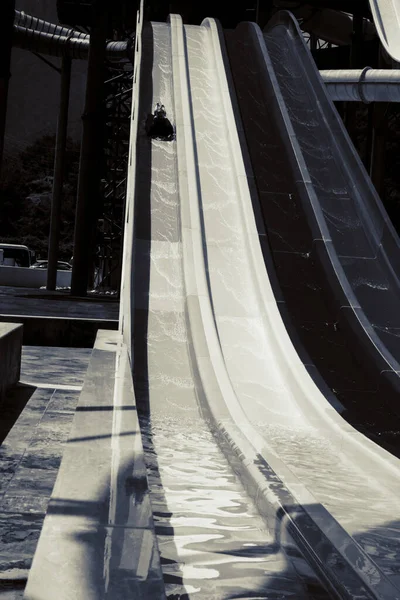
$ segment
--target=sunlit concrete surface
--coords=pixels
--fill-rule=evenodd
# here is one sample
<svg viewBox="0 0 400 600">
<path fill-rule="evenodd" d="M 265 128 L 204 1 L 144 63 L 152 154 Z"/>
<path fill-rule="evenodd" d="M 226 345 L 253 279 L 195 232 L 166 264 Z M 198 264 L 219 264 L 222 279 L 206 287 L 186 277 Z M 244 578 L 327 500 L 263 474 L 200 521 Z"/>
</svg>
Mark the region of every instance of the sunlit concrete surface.
<svg viewBox="0 0 400 600">
<path fill-rule="evenodd" d="M 74 416 L 71 430 L 46 515 L 25 593 L 26 598 L 43 600 L 58 597 L 81 599 L 101 598 L 105 592 L 112 598 L 145 597 L 157 599 L 163 597 L 163 587 L 144 464 L 142 447 L 127 354 L 117 331 L 99 331 Z"/>
<path fill-rule="evenodd" d="M 20 383 L 8 393 L 2 405 L 2 415 L 0 427 L 1 446 L 0 451 L 0 600 L 13 600 L 22 596 L 51 493 L 58 471 L 64 447 L 69 434 L 75 409 L 91 353 L 91 349 L 67 348 L 24 347 L 22 351 L 21 374 Z"/>
</svg>

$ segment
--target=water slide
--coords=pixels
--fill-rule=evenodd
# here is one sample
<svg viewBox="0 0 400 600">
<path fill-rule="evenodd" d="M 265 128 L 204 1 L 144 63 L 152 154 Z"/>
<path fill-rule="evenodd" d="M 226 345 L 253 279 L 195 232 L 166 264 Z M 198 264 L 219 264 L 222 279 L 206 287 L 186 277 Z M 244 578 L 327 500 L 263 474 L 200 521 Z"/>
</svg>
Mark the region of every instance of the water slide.
<svg viewBox="0 0 400 600">
<path fill-rule="evenodd" d="M 252 23 L 223 34 L 215 20 L 207 19 L 199 26 L 183 25 L 180 17 L 172 15 L 168 23 L 144 23 L 139 13 L 136 41 L 122 283 L 120 331 L 100 333 L 47 513 L 26 589 L 26 600 L 93 600 L 135 597 L 204 599 L 293 597 L 301 599 L 400 598 L 399 557 L 400 460 L 359 432 L 363 415 L 378 423 L 384 447 L 392 441 L 381 428 L 390 421 L 398 434 L 396 317 L 398 240 L 322 84 L 295 23 L 285 12 L 263 33 Z M 156 102 L 164 104 L 175 131 L 175 140 L 150 139 L 145 129 Z"/>
<path fill-rule="evenodd" d="M 310 174 L 302 167 L 302 154 L 290 150 L 299 147 L 302 133 L 289 125 L 294 122 L 308 131 L 302 140 L 301 151 L 330 159 L 332 150 L 315 146 L 313 131 L 322 116 L 331 139 L 344 135 L 341 129 L 334 129 L 321 97 L 305 97 L 290 85 L 298 67 L 296 33 L 287 22 L 277 24 L 278 42 L 273 38 L 281 69 L 287 71 L 286 86 L 291 102 L 282 110 L 282 93 L 262 34 L 256 26 L 244 25 L 228 40 L 229 57 L 219 25 L 209 18 L 200 26 L 183 26 L 180 18 L 172 15 L 168 24 L 140 24 L 137 37 L 124 258 L 121 326 L 132 360 L 136 401 L 140 409 L 153 497 L 153 510 L 168 593 L 181 593 L 181 586 L 198 597 L 223 597 L 228 592 L 249 595 L 250 580 L 255 581 L 261 598 L 295 580 L 296 597 L 307 597 L 303 571 L 295 560 L 305 556 L 317 576 L 333 597 L 400 598 L 400 582 L 396 569 L 398 521 L 393 520 L 399 509 L 399 461 L 356 431 L 340 416 L 328 391 L 324 393 L 310 361 L 303 360 L 282 318 L 284 302 L 276 294 L 279 276 L 268 243 L 262 207 L 266 196 L 290 211 L 284 204 L 298 189 L 273 189 L 281 174 L 311 196 L 307 215 L 316 233 L 323 212 L 312 189 L 323 190 L 318 174 L 333 182 L 337 174 L 361 167 L 346 145 L 337 148 L 344 158 Z M 266 540 L 273 536 L 278 561 L 266 567 L 264 553 L 243 553 L 243 548 L 263 546 L 254 508 L 245 503 L 246 492 L 236 479 L 234 490 L 219 445 L 267 520 Z M 164 104 L 175 131 L 175 141 L 150 140 L 144 126 L 157 101 Z M 252 108 L 277 118 L 276 103 L 286 129 L 264 130 L 262 118 L 249 130 L 242 97 L 245 88 L 253 98 Z M 269 170 L 255 160 L 251 139 L 257 127 L 265 139 L 258 152 L 273 152 L 281 170 Z M 343 264 L 335 259 L 337 240 L 316 235 L 325 251 L 324 275 Z M 340 186 L 336 219 L 348 225 L 351 218 L 341 209 L 354 207 Z M 246 69 L 247 82 L 241 84 L 234 58 L 236 52 L 254 57 Z M 383 215 L 380 204 L 371 202 L 376 209 L 372 223 L 367 210 L 363 218 L 374 232 L 376 218 Z M 365 184 L 361 176 L 351 187 L 359 205 L 365 201 L 355 186 Z M 344 279 L 336 275 L 333 286 L 341 290 Z M 303 221 L 299 218 L 296 241 L 301 240 Z M 293 280 L 299 280 L 293 252 Z M 309 71 L 301 74 L 306 84 L 312 82 Z M 383 218 L 381 233 L 391 228 Z M 360 248 L 368 244 L 354 234 Z M 329 179 L 332 164 L 339 169 Z M 242 539 L 240 552 L 233 544 Z M 354 218 L 348 228 L 356 231 Z M 259 70 L 263 60 L 269 69 Z M 260 189 L 260 176 L 267 187 Z"/>
<path fill-rule="evenodd" d="M 396 62 L 400 62 L 400 40 L 399 36 L 400 26 L 400 7 L 397 0 L 369 0 L 369 3 L 374 23 L 382 45 L 391 58 Z"/>
<path fill-rule="evenodd" d="M 398 264 L 399 256 L 399 239 L 328 96 L 295 22 L 287 13 L 281 13 L 263 39 L 258 29 L 243 24 L 230 38 L 231 58 L 249 146 L 276 267 L 279 272 L 286 303 L 297 323 L 297 329 L 306 345 L 313 346 L 311 353 L 319 357 L 319 369 L 340 400 L 348 400 L 346 408 L 353 420 L 371 407 L 378 432 L 386 429 L 385 437 L 388 444 L 395 439 L 389 430 L 398 428 L 399 359 L 400 353 L 398 331 L 400 325 L 397 308 L 399 296 Z M 255 68 L 264 83 L 256 99 Z M 260 97 L 268 98 L 272 94 L 274 99 L 265 110 L 260 101 Z M 236 51 L 239 47 L 248 54 L 245 62 Z M 252 76 L 245 73 L 252 61 Z M 285 160 L 293 163 L 288 171 Z"/>
<path fill-rule="evenodd" d="M 274 6 L 293 11 L 297 19 L 302 20 L 302 30 L 313 33 L 319 38 L 336 45 L 348 45 L 352 44 L 353 26 L 353 19 L 351 14 L 335 9 L 333 2 L 331 8 L 319 7 L 312 4 L 300 3 L 284 0 L 275 0 Z M 365 41 L 378 35 L 381 43 L 387 54 L 396 62 L 400 62 L 400 41 L 399 37 L 400 23 L 400 8 L 397 0 L 369 0 L 369 6 L 373 21 L 370 15 L 363 19 L 363 36 Z"/>
</svg>

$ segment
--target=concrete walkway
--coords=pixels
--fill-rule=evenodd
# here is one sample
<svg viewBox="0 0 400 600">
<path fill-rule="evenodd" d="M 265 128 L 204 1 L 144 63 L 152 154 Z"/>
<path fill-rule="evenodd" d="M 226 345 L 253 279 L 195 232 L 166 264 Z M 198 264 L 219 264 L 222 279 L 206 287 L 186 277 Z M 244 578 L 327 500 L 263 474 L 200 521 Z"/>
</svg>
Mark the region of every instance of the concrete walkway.
<svg viewBox="0 0 400 600">
<path fill-rule="evenodd" d="M 31 347 L 24 346 L 22 354 L 21 383 L 9 393 L 2 408 L 2 417 L 0 425 L 0 438 L 2 442 L 0 451 L 0 600 L 16 600 L 22 597 L 27 577 L 63 452 L 63 447 L 68 437 L 75 409 L 92 349 Z"/>
</svg>

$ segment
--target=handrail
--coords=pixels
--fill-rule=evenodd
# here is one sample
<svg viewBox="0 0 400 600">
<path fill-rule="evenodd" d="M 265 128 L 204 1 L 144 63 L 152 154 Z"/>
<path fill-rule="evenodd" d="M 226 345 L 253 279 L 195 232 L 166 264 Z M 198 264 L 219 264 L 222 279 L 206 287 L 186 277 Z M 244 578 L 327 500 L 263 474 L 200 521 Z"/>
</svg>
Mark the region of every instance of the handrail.
<svg viewBox="0 0 400 600">
<path fill-rule="evenodd" d="M 127 346 L 131 364 L 133 359 L 132 354 L 134 299 L 134 251 L 136 190 L 135 186 L 137 167 L 137 154 L 136 150 L 138 131 L 138 121 L 140 97 L 140 88 L 142 61 L 142 41 L 144 10 L 144 0 L 141 0 L 139 10 L 137 14 L 133 81 L 131 115 L 130 142 L 127 181 L 127 193 L 125 207 L 125 219 L 123 245 L 123 261 L 121 277 L 121 292 L 119 329 L 123 336 L 124 342 Z"/>
</svg>

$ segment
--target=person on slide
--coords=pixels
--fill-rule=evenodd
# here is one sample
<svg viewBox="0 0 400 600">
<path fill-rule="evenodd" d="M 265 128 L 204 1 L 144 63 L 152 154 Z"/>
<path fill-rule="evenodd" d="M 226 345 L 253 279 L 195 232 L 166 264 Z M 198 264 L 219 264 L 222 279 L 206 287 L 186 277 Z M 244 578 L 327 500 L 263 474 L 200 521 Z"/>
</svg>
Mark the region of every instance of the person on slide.
<svg viewBox="0 0 400 600">
<path fill-rule="evenodd" d="M 172 124 L 166 116 L 166 111 L 164 106 L 157 102 L 154 114 L 149 116 L 146 122 L 146 129 L 147 135 L 153 139 L 156 139 L 166 141 L 172 141 L 174 138 L 174 132 Z"/>
</svg>

